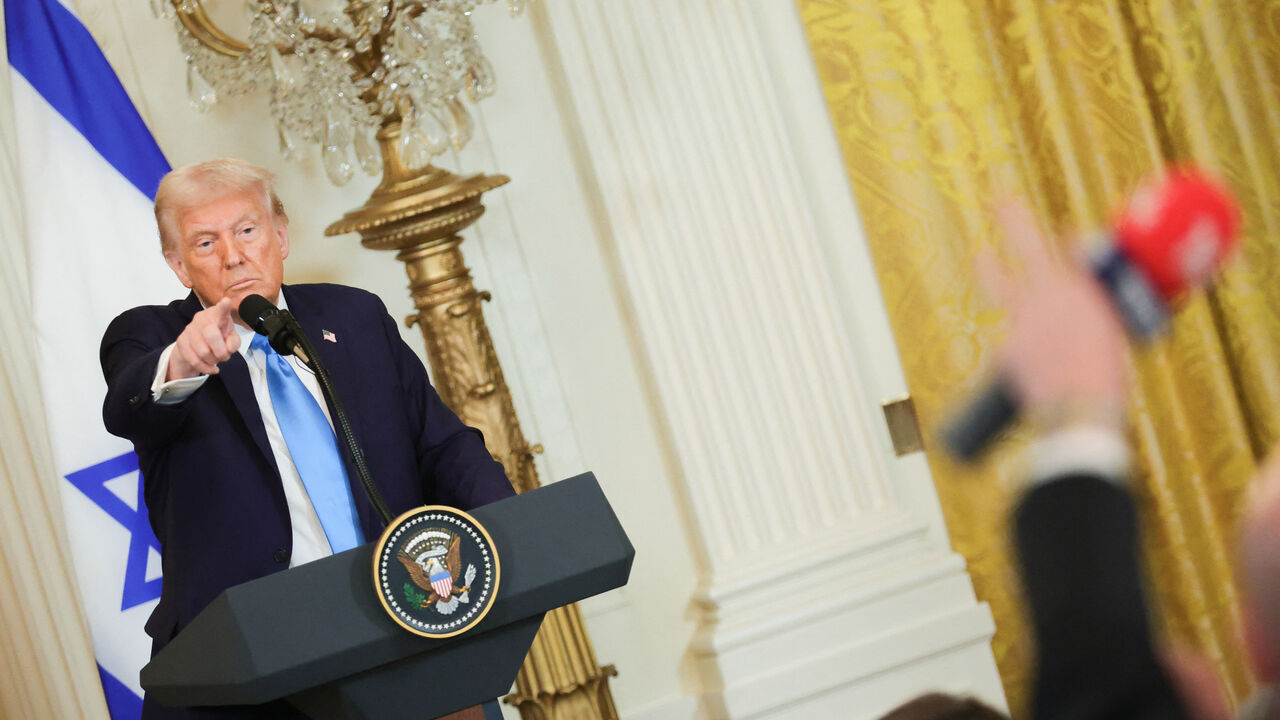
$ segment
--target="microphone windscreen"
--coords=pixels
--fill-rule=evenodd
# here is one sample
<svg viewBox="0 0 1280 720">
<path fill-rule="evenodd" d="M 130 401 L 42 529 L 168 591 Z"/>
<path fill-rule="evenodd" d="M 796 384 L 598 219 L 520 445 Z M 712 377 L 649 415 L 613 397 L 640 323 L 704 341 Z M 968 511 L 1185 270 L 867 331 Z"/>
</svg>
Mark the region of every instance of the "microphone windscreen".
<svg viewBox="0 0 1280 720">
<path fill-rule="evenodd" d="M 1240 212 L 1236 201 L 1229 190 L 1201 171 L 1184 168 L 1171 170 L 1167 175 L 1140 189 L 1123 210 L 1115 226 L 1114 240 L 1129 260 L 1138 266 L 1159 295 L 1167 301 L 1173 301 L 1186 290 L 1204 285 L 1234 247 L 1240 221 Z"/>
<path fill-rule="evenodd" d="M 250 327 L 261 334 L 267 334 L 263 329 L 263 322 L 269 317 L 279 312 L 275 305 L 261 295 L 252 294 L 245 297 L 241 302 L 238 311 L 240 318 Z"/>
</svg>

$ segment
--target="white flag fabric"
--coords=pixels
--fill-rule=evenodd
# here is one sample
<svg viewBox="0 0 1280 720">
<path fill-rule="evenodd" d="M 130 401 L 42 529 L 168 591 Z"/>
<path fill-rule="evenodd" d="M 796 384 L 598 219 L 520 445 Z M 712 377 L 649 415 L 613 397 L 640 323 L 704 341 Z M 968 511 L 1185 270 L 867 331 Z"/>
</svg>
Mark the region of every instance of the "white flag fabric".
<svg viewBox="0 0 1280 720">
<path fill-rule="evenodd" d="M 66 592 L 78 592 L 89 621 L 104 692 L 113 720 L 137 719 L 142 709 L 138 672 L 149 658 L 150 642 L 142 629 L 161 592 L 158 544 L 148 524 L 137 460 L 128 442 L 105 433 L 101 416 L 105 387 L 98 361 L 98 346 L 105 327 L 115 315 L 134 305 L 166 302 L 185 293 L 163 263 L 151 208 L 153 193 L 169 165 L 98 46 L 73 12 L 56 0 L 3 0 L 7 54 L 11 74 L 23 224 L 26 228 L 32 292 L 32 325 L 37 336 L 41 383 L 56 468 L 62 477 L 62 498 L 78 586 Z"/>
</svg>

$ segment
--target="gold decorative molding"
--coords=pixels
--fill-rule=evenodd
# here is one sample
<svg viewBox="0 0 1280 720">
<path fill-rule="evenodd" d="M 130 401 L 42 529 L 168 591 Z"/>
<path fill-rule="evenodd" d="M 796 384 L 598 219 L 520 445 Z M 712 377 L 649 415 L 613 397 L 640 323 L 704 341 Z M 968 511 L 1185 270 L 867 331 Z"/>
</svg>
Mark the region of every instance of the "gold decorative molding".
<svg viewBox="0 0 1280 720">
<path fill-rule="evenodd" d="M 464 177 L 430 166 L 417 172 L 407 168 L 398 156 L 399 123 L 391 122 L 377 133 L 384 163 L 383 179 L 366 203 L 326 229 L 328 237 L 358 231 L 366 248 L 395 251 L 405 265 L 416 313 L 405 320 L 422 331 L 434 383 L 443 400 L 465 422 L 483 431 L 490 452 L 503 466 L 516 491 L 522 493 L 540 486 L 533 458 L 542 448 L 526 442 L 481 309 L 491 295 L 476 289 L 460 249 L 460 232 L 483 214 L 482 193 L 509 182 L 505 175 L 473 175 Z M 607 678 L 618 674 L 613 666 L 599 667 L 578 606 L 574 604 L 549 612 L 518 675 L 515 693 L 504 699 L 518 708 L 524 720 L 618 720 Z"/>
<path fill-rule="evenodd" d="M 516 681 L 516 692 L 504 699 L 519 709 L 523 720 L 619 720 L 608 685 L 608 678 L 618 674 L 613 665 L 599 667 L 578 606 L 574 603 L 547 614 L 537 638 Z"/>
</svg>

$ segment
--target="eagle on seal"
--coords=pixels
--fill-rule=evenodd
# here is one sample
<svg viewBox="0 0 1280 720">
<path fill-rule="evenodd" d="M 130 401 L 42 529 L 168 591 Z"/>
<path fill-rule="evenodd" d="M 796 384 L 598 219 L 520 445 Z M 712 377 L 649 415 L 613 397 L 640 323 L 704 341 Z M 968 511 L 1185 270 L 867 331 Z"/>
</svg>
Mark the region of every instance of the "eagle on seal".
<svg viewBox="0 0 1280 720">
<path fill-rule="evenodd" d="M 454 582 L 461 570 L 460 551 L 460 537 L 454 535 L 446 548 L 443 544 L 434 544 L 428 549 L 415 557 L 403 549 L 397 553 L 397 558 L 407 570 L 414 583 L 420 588 L 428 592 L 428 597 L 421 603 L 421 607 L 428 607 L 439 600 L 448 602 L 456 590 L 458 594 L 467 593 L 468 587 L 454 587 Z"/>
</svg>

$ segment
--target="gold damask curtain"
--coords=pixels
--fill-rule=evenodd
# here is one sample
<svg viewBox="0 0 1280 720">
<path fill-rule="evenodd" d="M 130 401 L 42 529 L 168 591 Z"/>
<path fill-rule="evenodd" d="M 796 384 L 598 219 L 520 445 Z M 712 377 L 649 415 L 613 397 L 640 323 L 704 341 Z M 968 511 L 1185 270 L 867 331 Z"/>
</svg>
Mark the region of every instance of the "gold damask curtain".
<svg viewBox="0 0 1280 720">
<path fill-rule="evenodd" d="M 1135 354 L 1132 428 L 1139 459 L 1136 479 L 1146 524 L 1145 543 L 1164 633 L 1210 654 L 1234 698 L 1248 693 L 1252 681 L 1235 639 L 1238 629 L 1233 542 L 1239 507 L 1259 458 L 1280 435 L 1280 187 L 1280 0 L 798 0 L 875 261 L 907 377 L 926 436 L 931 436 L 960 390 L 974 387 L 999 340 L 1001 316 L 983 296 L 973 272 L 973 257 L 996 237 L 990 208 L 998 196 L 1025 196 L 1057 237 L 1100 226 L 1114 204 L 1146 175 L 1174 160 L 1211 167 L 1233 187 L 1244 205 L 1244 251 L 1212 293 L 1195 297 L 1176 319 L 1171 337 Z M 1006 452 L 974 471 L 957 467 L 932 447 L 929 456 L 955 548 L 967 558 L 979 596 L 991 604 L 998 627 L 993 647 L 1015 713 L 1025 706 L 1031 655 L 1003 523 L 1017 480 Z"/>
</svg>

